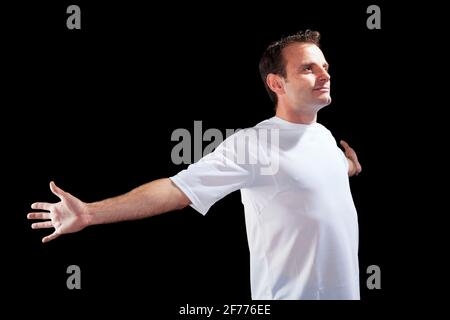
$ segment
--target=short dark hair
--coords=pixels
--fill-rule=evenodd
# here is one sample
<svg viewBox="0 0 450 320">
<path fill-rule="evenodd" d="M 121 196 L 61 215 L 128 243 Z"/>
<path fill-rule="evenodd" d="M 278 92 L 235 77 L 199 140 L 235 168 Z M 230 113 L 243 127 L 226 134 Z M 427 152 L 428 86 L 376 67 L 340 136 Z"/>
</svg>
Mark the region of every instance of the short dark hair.
<svg viewBox="0 0 450 320">
<path fill-rule="evenodd" d="M 268 86 L 266 80 L 267 77 L 270 73 L 279 75 L 286 78 L 286 65 L 282 53 L 283 49 L 289 45 L 295 43 L 310 43 L 320 47 L 320 33 L 317 31 L 308 30 L 304 31 L 300 31 L 292 35 L 283 38 L 278 41 L 274 42 L 268 46 L 262 55 L 259 65 L 260 74 L 266 89 L 272 101 L 277 105 L 277 96 Z"/>
</svg>

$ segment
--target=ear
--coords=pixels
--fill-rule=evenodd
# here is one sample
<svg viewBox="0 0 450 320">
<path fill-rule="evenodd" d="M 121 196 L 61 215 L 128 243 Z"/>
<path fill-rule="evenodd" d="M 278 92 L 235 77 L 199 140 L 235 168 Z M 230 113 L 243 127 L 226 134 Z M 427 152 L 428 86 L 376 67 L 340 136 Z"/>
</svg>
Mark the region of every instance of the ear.
<svg viewBox="0 0 450 320">
<path fill-rule="evenodd" d="M 266 82 L 269 88 L 275 93 L 279 95 L 281 95 L 285 93 L 284 84 L 284 80 L 281 76 L 271 73 L 269 74 L 268 74 L 266 78 Z"/>
</svg>

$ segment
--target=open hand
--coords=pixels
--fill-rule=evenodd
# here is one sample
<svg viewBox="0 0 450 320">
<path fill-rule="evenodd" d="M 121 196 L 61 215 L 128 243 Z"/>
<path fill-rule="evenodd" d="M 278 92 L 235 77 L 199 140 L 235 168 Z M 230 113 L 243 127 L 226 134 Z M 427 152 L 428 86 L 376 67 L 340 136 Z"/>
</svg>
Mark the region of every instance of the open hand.
<svg viewBox="0 0 450 320">
<path fill-rule="evenodd" d="M 63 234 L 77 232 L 89 225 L 89 217 L 86 204 L 70 194 L 57 187 L 53 181 L 50 184 L 50 191 L 62 200 L 56 203 L 38 202 L 32 204 L 30 208 L 45 210 L 40 212 L 30 212 L 27 216 L 28 219 L 35 219 L 48 220 L 41 222 L 35 222 L 30 226 L 34 229 L 51 228 L 55 229 L 53 233 L 41 239 L 43 243 L 53 240 Z"/>
</svg>

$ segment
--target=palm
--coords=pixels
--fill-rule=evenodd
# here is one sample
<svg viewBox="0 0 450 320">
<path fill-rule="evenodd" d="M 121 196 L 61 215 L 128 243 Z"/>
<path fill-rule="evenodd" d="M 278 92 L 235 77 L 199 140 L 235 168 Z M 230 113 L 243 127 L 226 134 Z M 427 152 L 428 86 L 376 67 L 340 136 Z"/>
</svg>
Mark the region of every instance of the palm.
<svg viewBox="0 0 450 320">
<path fill-rule="evenodd" d="M 33 223 L 31 227 L 35 229 L 48 228 L 54 228 L 55 230 L 52 234 L 47 236 L 42 239 L 43 242 L 47 242 L 56 238 L 62 234 L 77 232 L 84 228 L 87 224 L 86 217 L 86 204 L 75 197 L 59 188 L 51 181 L 50 188 L 53 193 L 60 198 L 61 201 L 57 203 L 51 203 L 39 202 L 32 204 L 31 208 L 46 210 L 45 212 L 32 212 L 27 215 L 28 219 L 40 219 L 48 221 Z"/>
</svg>

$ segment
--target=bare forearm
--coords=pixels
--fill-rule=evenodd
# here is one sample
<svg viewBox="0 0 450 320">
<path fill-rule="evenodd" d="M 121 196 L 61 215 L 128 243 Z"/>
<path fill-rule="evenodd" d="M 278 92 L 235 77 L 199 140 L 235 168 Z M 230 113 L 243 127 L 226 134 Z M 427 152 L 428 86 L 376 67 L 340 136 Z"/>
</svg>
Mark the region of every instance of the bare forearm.
<svg viewBox="0 0 450 320">
<path fill-rule="evenodd" d="M 133 220 L 140 219 L 183 208 L 189 204 L 189 200 L 173 183 L 170 179 L 166 178 L 153 181 L 143 185 L 123 195 L 97 202 L 87 204 L 89 218 L 89 225 L 110 223 L 128 220 Z"/>
</svg>

